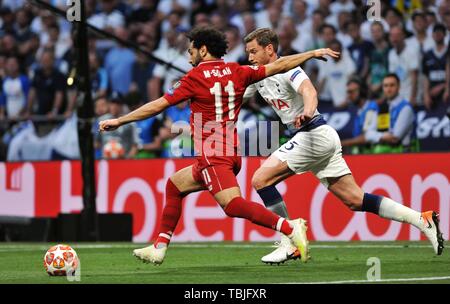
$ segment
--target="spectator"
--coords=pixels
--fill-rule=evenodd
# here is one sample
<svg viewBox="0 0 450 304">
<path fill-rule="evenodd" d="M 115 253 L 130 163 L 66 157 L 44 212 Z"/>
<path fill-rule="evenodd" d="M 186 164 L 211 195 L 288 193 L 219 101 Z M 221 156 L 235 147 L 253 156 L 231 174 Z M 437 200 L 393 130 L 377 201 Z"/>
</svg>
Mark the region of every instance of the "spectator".
<svg viewBox="0 0 450 304">
<path fill-rule="evenodd" d="M 349 35 L 349 31 L 348 27 L 351 22 L 357 22 L 355 21 L 350 13 L 345 11 L 342 11 L 337 15 L 338 25 L 336 34 L 336 38 L 342 43 L 343 47 L 348 49 L 353 42 L 351 35 Z M 360 30 L 359 25 L 358 23 L 358 30 Z"/>
<path fill-rule="evenodd" d="M 446 61 L 448 56 L 446 47 L 444 42 L 446 31 L 445 25 L 440 24 L 436 24 L 433 29 L 433 38 L 435 46 L 424 54 L 423 59 L 423 72 L 425 77 L 424 84 L 424 104 L 427 109 L 430 109 L 443 101 L 446 84 L 445 78 L 446 74 Z"/>
<path fill-rule="evenodd" d="M 385 36 L 384 28 L 381 22 L 374 22 L 371 26 L 372 37 L 373 41 L 374 47 L 370 54 L 369 61 L 369 73 L 367 82 L 370 90 L 370 96 L 373 98 L 379 98 L 382 93 L 382 81 L 384 77 L 388 72 L 388 62 L 389 46 Z"/>
<path fill-rule="evenodd" d="M 182 10 L 174 10 L 169 13 L 165 19 L 163 19 L 161 26 L 162 33 L 166 33 L 167 31 L 172 29 L 176 30 L 180 30 L 185 29 L 188 27 L 188 23 L 183 23 L 183 17 L 186 11 Z"/>
<path fill-rule="evenodd" d="M 88 17 L 87 22 L 91 25 L 108 32 L 117 35 L 116 31 L 121 28 L 125 27 L 125 20 L 124 16 L 121 11 L 118 10 L 118 0 L 100 0 L 100 11 L 92 16 Z M 101 52 L 103 57 L 108 51 L 108 50 L 114 47 L 114 41 L 106 39 L 99 39 L 97 45 L 98 50 Z"/>
<path fill-rule="evenodd" d="M 417 60 L 420 56 L 419 51 L 405 43 L 405 34 L 404 29 L 398 26 L 393 26 L 390 31 L 390 40 L 392 47 L 389 53 L 388 58 L 389 72 L 396 74 L 400 80 L 402 84 L 400 91 L 400 95 L 407 100 L 414 106 L 418 103 L 416 99 L 417 95 L 419 61 Z"/>
<path fill-rule="evenodd" d="M 336 15 L 343 11 L 347 12 L 351 12 L 356 9 L 356 8 L 353 2 L 349 0 L 338 0 L 331 3 L 330 8 L 331 13 Z"/>
<path fill-rule="evenodd" d="M 240 33 L 246 33 L 246 28 L 244 18 L 251 10 L 251 6 L 248 0 L 237 0 L 234 6 L 233 7 L 234 9 L 229 17 L 229 23 L 234 26 L 238 28 Z M 251 12 L 250 15 L 252 15 Z"/>
<path fill-rule="evenodd" d="M 306 33 L 311 33 L 312 29 L 312 18 L 309 18 L 308 13 L 307 15 L 308 5 L 304 0 L 293 0 L 292 2 L 293 16 L 296 23 L 297 32 L 301 34 Z"/>
<path fill-rule="evenodd" d="M 418 150 L 418 143 L 415 132 L 415 124 L 416 120 L 414 111 L 410 103 L 400 95 L 400 79 L 394 72 L 385 76 L 383 80 L 383 95 L 389 105 L 389 126 L 387 131 L 378 131 L 366 136 L 372 142 L 376 143 L 374 147 L 374 153 L 396 153 L 416 151 Z"/>
<path fill-rule="evenodd" d="M 108 78 L 105 69 L 100 66 L 99 60 L 97 54 L 94 52 L 89 52 L 88 55 L 90 74 L 91 96 L 92 100 L 96 100 L 100 98 L 104 98 L 107 96 L 108 88 Z M 65 114 L 66 117 L 70 117 L 75 110 L 76 110 L 77 90 L 70 90 L 68 96 L 69 102 Z"/>
<path fill-rule="evenodd" d="M 29 13 L 26 9 L 22 8 L 16 12 L 16 19 L 15 34 L 17 42 L 21 44 L 24 43 L 30 39 L 32 35 L 32 32 L 30 28 L 30 15 Z"/>
<path fill-rule="evenodd" d="M 13 56 L 17 56 L 18 52 L 18 50 L 16 40 L 13 34 L 5 34 L 1 40 L 1 50 L 4 55 L 8 57 Z"/>
<path fill-rule="evenodd" d="M 419 12 L 415 12 L 412 16 L 413 27 L 414 31 L 414 35 L 406 39 L 406 43 L 411 45 L 412 47 L 420 50 L 420 54 L 422 55 L 434 46 L 433 38 L 429 36 L 427 32 L 427 26 L 426 15 L 421 11 Z"/>
<path fill-rule="evenodd" d="M 0 25 L 0 37 L 5 35 L 6 34 L 15 35 L 14 20 L 15 15 L 14 14 L 12 10 L 8 7 L 0 7 L 0 19 L 2 22 Z"/>
<path fill-rule="evenodd" d="M 103 158 L 105 158 L 105 154 L 103 149 L 108 142 L 114 141 L 118 143 L 123 147 L 124 151 L 124 158 L 132 158 L 136 155 L 139 142 L 139 138 L 136 127 L 136 123 L 132 123 L 123 127 L 111 132 L 102 132 L 104 133 L 97 132 L 96 140 L 95 144 L 95 148 L 103 151 Z M 118 92 L 114 92 L 110 98 L 108 104 L 108 113 L 98 118 L 99 121 L 107 119 L 117 118 L 123 114 L 123 99 Z"/>
<path fill-rule="evenodd" d="M 356 22 L 351 22 L 347 24 L 348 32 L 353 41 L 351 45 L 350 45 L 348 49 L 352 58 L 354 61 L 359 75 L 362 79 L 366 79 L 369 69 L 369 64 L 371 53 L 374 47 L 372 43 L 366 40 L 363 40 L 360 34 L 360 25 Z"/>
<path fill-rule="evenodd" d="M 209 24 L 209 18 L 207 14 L 203 12 L 198 12 L 194 17 L 193 26 L 208 26 Z"/>
<path fill-rule="evenodd" d="M 312 27 L 311 36 L 312 40 L 311 45 L 311 49 L 319 48 L 323 46 L 321 35 L 322 26 L 325 24 L 325 17 L 324 13 L 320 10 L 316 10 L 313 12 L 312 19 Z"/>
<path fill-rule="evenodd" d="M 28 77 L 26 75 L 20 74 L 19 63 L 17 57 L 9 57 L 6 62 L 6 77 L 3 81 L 2 88 L 0 95 L 0 112 L 6 114 L 5 116 L 11 119 L 22 118 L 26 111 L 27 100 L 30 84 Z"/>
<path fill-rule="evenodd" d="M 19 9 L 25 5 L 26 0 L 3 0 L 2 3 L 3 6 L 8 8 L 13 11 L 15 11 Z"/>
<path fill-rule="evenodd" d="M 136 53 L 136 59 L 137 59 L 134 63 L 132 67 L 132 82 L 130 88 L 130 92 L 133 93 L 133 92 L 138 94 L 139 102 L 146 102 L 150 100 L 150 94 L 151 96 L 150 87 L 150 82 L 153 75 L 153 71 L 155 67 L 155 63 L 149 61 L 146 55 L 142 53 Z"/>
<path fill-rule="evenodd" d="M 224 32 L 227 26 L 227 19 L 222 15 L 218 13 L 212 13 L 212 14 L 210 17 L 210 24 L 214 27 Z"/>
<path fill-rule="evenodd" d="M 136 8 L 133 9 L 127 21 L 128 24 L 134 24 L 132 23 L 142 24 L 152 20 L 155 18 L 159 18 L 163 17 L 157 14 L 156 13 L 156 7 L 158 2 L 153 0 L 139 0 Z"/>
<path fill-rule="evenodd" d="M 320 41 L 320 47 L 325 47 L 329 45 L 330 45 L 331 42 L 336 39 L 336 36 L 337 32 L 336 28 L 332 25 L 326 23 L 322 25 L 319 30 L 321 43 Z"/>
<path fill-rule="evenodd" d="M 23 61 L 23 65 L 26 70 L 28 70 L 33 69 L 36 64 L 36 63 L 38 56 L 38 52 L 40 48 L 40 39 L 38 35 L 34 33 L 33 32 L 30 38 L 30 39 L 20 45 L 19 49 L 20 49 L 19 53 L 20 53 Z"/>
<path fill-rule="evenodd" d="M 94 111 L 95 115 L 97 118 L 102 116 L 108 113 L 109 109 L 108 105 L 108 101 L 106 97 L 99 97 L 94 103 Z"/>
<path fill-rule="evenodd" d="M 349 55 L 347 51 L 342 49 L 342 44 L 337 40 L 333 40 L 329 45 L 330 48 L 336 51 L 341 52 L 341 56 L 338 58 L 334 58 L 325 62 L 320 63 L 319 68 L 319 74 L 318 78 L 319 82 L 318 90 L 321 100 L 332 102 L 336 108 L 346 108 L 349 102 L 346 98 L 345 90 L 346 84 L 349 78 L 356 70 L 355 64 Z"/>
<path fill-rule="evenodd" d="M 58 60 L 62 58 L 67 51 L 71 46 L 72 45 L 71 41 L 71 37 L 69 36 L 64 37 L 64 36 L 60 34 L 60 29 L 56 22 L 48 27 L 47 33 L 48 35 L 48 41 L 42 46 L 45 48 L 53 48 L 55 51 L 55 58 L 58 59 Z"/>
<path fill-rule="evenodd" d="M 176 10 L 179 11 L 189 12 L 191 7 L 192 7 L 192 0 L 160 0 L 157 8 L 158 12 L 162 13 L 165 16 L 169 15 L 170 13 L 171 12 Z"/>
<path fill-rule="evenodd" d="M 189 125 L 190 109 L 188 102 L 187 101 L 177 104 L 177 105 L 167 109 L 164 120 L 164 126 L 160 131 L 160 135 L 163 142 L 163 146 L 162 157 L 180 157 L 193 156 L 193 146 L 191 138 Z"/>
<path fill-rule="evenodd" d="M 27 114 L 34 113 L 40 115 L 46 115 L 50 118 L 54 118 L 57 114 L 62 114 L 66 84 L 65 78 L 54 66 L 54 56 L 53 52 L 49 50 L 45 50 L 42 55 L 40 62 L 41 62 L 40 66 L 36 71 L 34 76 L 28 98 L 28 103 Z"/>
<path fill-rule="evenodd" d="M 432 31 L 435 24 L 439 22 L 438 21 L 435 12 L 429 9 L 430 10 L 426 10 L 425 15 L 426 15 L 427 31 L 427 35 L 432 35 Z"/>
<path fill-rule="evenodd" d="M 347 86 L 347 97 L 351 104 L 353 104 L 357 109 L 357 114 L 354 121 L 354 125 L 352 134 L 352 138 L 342 140 L 341 143 L 343 147 L 352 147 L 352 154 L 371 153 L 371 148 L 369 139 L 365 136 L 370 132 L 373 132 L 377 130 L 378 114 L 378 104 L 374 101 L 367 100 L 367 88 L 363 81 L 362 81 L 357 78 L 353 78 L 348 81 Z"/>
<path fill-rule="evenodd" d="M 125 19 L 123 15 L 117 8 L 117 0 L 100 0 L 100 12 L 97 13 L 88 18 L 88 23 L 100 29 L 113 33 L 117 29 L 125 26 Z"/>
<path fill-rule="evenodd" d="M 226 39 L 228 43 L 228 48 L 227 52 L 224 56 L 223 58 L 225 62 L 237 62 L 241 56 L 245 55 L 245 51 L 244 46 L 241 40 L 240 31 L 239 33 L 239 28 L 235 26 L 230 26 L 225 30 Z"/>
<path fill-rule="evenodd" d="M 169 47 L 168 49 L 159 49 L 154 53 L 160 58 L 164 58 L 166 61 L 171 63 L 175 66 L 188 72 L 192 67 L 188 62 L 186 49 L 187 49 L 188 42 L 186 36 L 182 33 L 171 30 L 166 34 Z M 156 99 L 160 96 L 161 88 L 165 92 L 171 88 L 175 80 L 180 78 L 184 74 L 179 71 L 162 64 L 157 64 L 153 72 L 153 77 L 150 84 L 151 88 L 151 94 L 150 99 L 152 100 Z"/>
<path fill-rule="evenodd" d="M 309 33 L 300 33 L 297 29 L 294 18 L 292 17 L 285 17 L 281 23 L 281 26 L 278 31 L 280 35 L 282 32 L 285 39 L 289 40 L 289 45 L 285 45 L 281 46 L 281 54 L 293 54 L 293 51 L 297 53 L 301 50 L 305 50 L 311 47 L 311 37 Z"/>
<path fill-rule="evenodd" d="M 292 47 L 292 42 L 294 37 L 292 31 L 288 31 L 282 30 L 278 33 L 279 45 L 279 49 L 278 54 L 281 56 L 287 56 L 299 53 L 299 52 Z"/>
<path fill-rule="evenodd" d="M 244 37 L 256 29 L 256 22 L 254 17 L 252 13 L 250 12 L 245 12 L 242 16 L 242 20 L 244 29 L 241 33 L 243 37 Z"/>
<path fill-rule="evenodd" d="M 161 139 L 159 135 L 161 125 L 160 121 L 158 117 L 152 117 L 147 119 L 136 122 L 136 126 L 137 132 L 139 138 L 139 142 L 137 146 L 138 151 L 135 157 L 139 159 L 146 158 L 155 158 L 159 156 L 162 146 Z M 143 103 L 139 103 L 136 108 L 144 104 Z"/>
<path fill-rule="evenodd" d="M 403 22 L 403 16 L 402 14 L 397 8 L 389 6 L 386 10 L 385 13 L 385 19 L 388 26 L 389 31 L 390 30 L 394 27 L 399 27 L 403 29 L 404 29 Z"/>
<path fill-rule="evenodd" d="M 106 55 L 104 64 L 107 72 L 112 91 L 118 92 L 123 95 L 127 95 L 132 79 L 132 66 L 135 60 L 134 52 L 124 46 L 119 42 L 118 45 L 112 48 Z M 118 38 L 119 38 L 127 42 L 128 38 L 128 31 L 124 28 L 117 28 L 115 32 Z"/>
<path fill-rule="evenodd" d="M 108 85 L 108 76 L 106 70 L 102 68 L 97 54 L 91 51 L 88 55 L 90 74 L 91 90 L 92 94 L 92 98 L 95 99 L 102 97 L 106 97 L 109 88 Z"/>
</svg>

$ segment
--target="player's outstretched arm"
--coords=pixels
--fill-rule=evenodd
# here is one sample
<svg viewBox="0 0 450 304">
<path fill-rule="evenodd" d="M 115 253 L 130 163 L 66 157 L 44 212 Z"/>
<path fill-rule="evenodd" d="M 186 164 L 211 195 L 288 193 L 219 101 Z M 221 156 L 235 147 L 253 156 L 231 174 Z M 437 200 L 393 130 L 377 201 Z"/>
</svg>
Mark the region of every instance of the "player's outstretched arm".
<svg viewBox="0 0 450 304">
<path fill-rule="evenodd" d="M 324 60 L 328 60 L 324 57 L 327 56 L 338 58 L 341 53 L 334 51 L 329 48 L 321 48 L 323 49 L 318 49 L 298 54 L 282 57 L 273 62 L 269 64 L 265 65 L 266 77 L 272 76 L 272 75 L 280 73 L 284 73 L 298 66 L 304 62 L 310 59 L 314 58 Z"/>
<path fill-rule="evenodd" d="M 136 121 L 141 120 L 157 115 L 165 109 L 170 106 L 169 102 L 163 97 L 161 97 L 153 101 L 147 103 L 135 110 L 127 114 L 116 119 L 112 119 L 104 120 L 99 123 L 99 131 L 112 131 L 125 124 Z"/>
</svg>

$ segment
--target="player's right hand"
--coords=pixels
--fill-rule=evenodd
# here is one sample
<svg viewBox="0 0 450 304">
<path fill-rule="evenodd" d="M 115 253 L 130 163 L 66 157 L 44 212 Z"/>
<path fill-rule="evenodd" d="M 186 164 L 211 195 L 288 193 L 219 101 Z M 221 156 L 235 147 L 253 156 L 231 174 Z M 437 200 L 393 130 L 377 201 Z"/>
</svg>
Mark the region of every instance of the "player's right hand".
<svg viewBox="0 0 450 304">
<path fill-rule="evenodd" d="M 340 54 L 340 52 L 335 51 L 329 48 L 320 48 L 322 49 L 317 49 L 313 51 L 314 57 L 315 58 L 320 60 L 327 61 L 326 57 L 324 56 L 329 56 L 335 58 L 339 58 Z"/>
<path fill-rule="evenodd" d="M 99 122 L 99 130 L 100 132 L 105 131 L 111 131 L 116 130 L 119 126 L 120 128 L 120 123 L 118 119 L 107 119 L 109 120 L 104 120 Z"/>
</svg>

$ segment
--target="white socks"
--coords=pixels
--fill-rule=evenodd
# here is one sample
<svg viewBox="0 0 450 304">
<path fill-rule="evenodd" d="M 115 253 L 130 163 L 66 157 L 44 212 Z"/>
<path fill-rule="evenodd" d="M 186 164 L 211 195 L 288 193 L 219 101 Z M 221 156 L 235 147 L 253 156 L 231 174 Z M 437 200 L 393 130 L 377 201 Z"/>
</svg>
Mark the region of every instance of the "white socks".
<svg viewBox="0 0 450 304">
<path fill-rule="evenodd" d="M 421 213 L 405 206 L 390 199 L 382 196 L 379 209 L 379 213 L 378 213 L 380 217 L 401 222 L 405 222 L 413 225 L 421 230 L 423 225 L 421 218 Z"/>
</svg>

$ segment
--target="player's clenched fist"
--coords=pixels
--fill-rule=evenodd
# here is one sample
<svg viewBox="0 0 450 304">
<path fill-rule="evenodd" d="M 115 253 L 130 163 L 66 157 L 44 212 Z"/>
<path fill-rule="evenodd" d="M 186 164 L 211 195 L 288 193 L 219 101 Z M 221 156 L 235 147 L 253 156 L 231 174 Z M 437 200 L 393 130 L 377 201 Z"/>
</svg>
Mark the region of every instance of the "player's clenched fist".
<svg viewBox="0 0 450 304">
<path fill-rule="evenodd" d="M 118 119 L 110 119 L 106 120 L 100 121 L 99 126 L 99 131 L 112 131 L 117 129 L 121 125 Z"/>
</svg>

